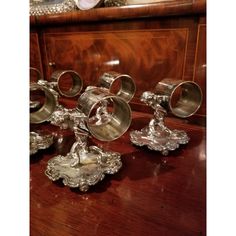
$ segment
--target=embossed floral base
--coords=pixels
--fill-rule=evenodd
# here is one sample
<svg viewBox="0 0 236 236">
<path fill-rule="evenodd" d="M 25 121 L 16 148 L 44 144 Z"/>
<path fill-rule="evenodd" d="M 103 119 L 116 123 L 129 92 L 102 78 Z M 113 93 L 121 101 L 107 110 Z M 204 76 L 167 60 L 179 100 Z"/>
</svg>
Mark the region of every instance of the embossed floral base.
<svg viewBox="0 0 236 236">
<path fill-rule="evenodd" d="M 35 132 L 30 132 L 30 155 L 36 154 L 39 149 L 45 149 L 52 145 L 53 141 L 53 135 L 49 134 L 45 135 L 39 134 Z"/>
<path fill-rule="evenodd" d="M 113 152 L 105 152 L 95 146 L 90 146 L 89 151 L 84 158 L 83 164 L 79 163 L 73 156 L 70 152 L 65 156 L 58 155 L 53 158 L 49 161 L 45 173 L 53 182 L 61 178 L 62 178 L 64 185 L 74 188 L 78 187 L 82 191 L 84 192 L 88 190 L 90 186 L 94 185 L 105 177 L 105 174 L 115 174 L 121 168 L 122 164 L 119 153 Z M 90 163 L 89 158 L 91 161 Z"/>
<path fill-rule="evenodd" d="M 130 132 L 130 139 L 132 143 L 138 146 L 146 146 L 150 149 L 152 150 L 159 151 L 164 155 L 168 155 L 169 151 L 172 151 L 178 148 L 180 144 L 186 144 L 189 142 L 189 138 L 185 132 L 181 130 L 175 130 L 169 131 L 171 130 L 161 132 L 154 134 L 149 132 L 149 126 L 145 127 L 139 131 L 135 130 Z"/>
</svg>

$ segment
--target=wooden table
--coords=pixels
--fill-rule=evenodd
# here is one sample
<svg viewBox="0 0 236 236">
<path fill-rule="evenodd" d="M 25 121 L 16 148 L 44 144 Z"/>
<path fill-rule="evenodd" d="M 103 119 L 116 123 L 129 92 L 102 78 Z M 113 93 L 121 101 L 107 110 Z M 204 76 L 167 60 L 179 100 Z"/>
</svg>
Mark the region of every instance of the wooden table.
<svg viewBox="0 0 236 236">
<path fill-rule="evenodd" d="M 57 142 L 52 146 L 30 157 L 30 226 L 31 236 L 71 236 L 75 235 L 88 236 L 93 235 L 152 236 L 177 236 L 206 235 L 206 131 L 204 126 L 200 126 L 187 121 L 174 118 L 167 118 L 167 123 L 170 128 L 184 129 L 192 140 L 186 145 L 182 145 L 180 149 L 170 152 L 166 158 L 158 152 L 151 151 L 147 149 L 134 146 L 129 142 L 129 130 L 140 129 L 148 123 L 151 115 L 139 113 L 134 113 L 131 127 L 122 137 L 112 142 L 103 143 L 91 138 L 91 142 L 101 146 L 106 150 L 121 152 L 123 166 L 116 175 L 106 175 L 105 179 L 89 189 L 85 194 L 76 189 L 72 189 L 63 185 L 61 181 L 55 182 L 50 181 L 44 173 L 48 160 L 58 154 L 64 154 L 69 151 L 74 139 L 72 133 L 67 130 L 62 132 L 64 137 L 61 144 Z M 44 129 L 59 133 L 58 129 L 48 124 L 34 126 L 30 129 Z"/>
</svg>

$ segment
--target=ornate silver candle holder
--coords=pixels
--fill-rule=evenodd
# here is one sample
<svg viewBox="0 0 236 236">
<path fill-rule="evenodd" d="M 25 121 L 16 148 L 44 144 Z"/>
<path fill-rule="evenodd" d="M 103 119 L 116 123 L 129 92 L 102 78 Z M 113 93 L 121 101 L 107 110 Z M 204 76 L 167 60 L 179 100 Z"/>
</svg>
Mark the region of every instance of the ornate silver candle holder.
<svg viewBox="0 0 236 236">
<path fill-rule="evenodd" d="M 140 146 L 147 146 L 149 149 L 159 151 L 164 155 L 168 155 L 169 152 L 178 148 L 180 144 L 185 144 L 189 142 L 189 138 L 185 131 L 179 130 L 170 130 L 165 124 L 164 119 L 167 114 L 166 108 L 167 109 L 172 112 L 175 116 L 179 117 L 184 118 L 188 117 L 194 114 L 199 108 L 201 104 L 202 100 L 202 93 L 200 87 L 195 83 L 191 81 L 174 80 L 168 79 L 164 79 L 158 83 L 155 89 L 155 93 L 148 91 L 144 92 L 141 97 L 141 101 L 150 106 L 154 109 L 154 117 L 150 121 L 148 125 L 143 128 L 139 131 L 135 130 L 135 131 L 130 132 L 130 139 L 133 144 Z"/>
<path fill-rule="evenodd" d="M 111 141 L 117 139 L 126 132 L 130 125 L 131 121 L 131 111 L 128 102 L 133 96 L 135 92 L 135 86 L 131 77 L 127 75 L 123 75 L 115 72 L 109 72 L 102 75 L 99 82 L 100 87 L 89 86 L 79 98 L 77 107 L 72 109 L 65 108 L 57 103 L 56 108 L 49 109 L 51 114 L 47 116 L 47 120 L 53 124 L 58 126 L 62 129 L 71 128 L 75 134 L 76 140 L 69 153 L 65 156 L 58 155 L 52 158 L 48 163 L 45 173 L 52 181 L 62 178 L 64 184 L 70 187 L 79 187 L 81 191 L 87 191 L 90 185 L 94 185 L 99 181 L 103 179 L 105 174 L 114 174 L 121 168 L 122 164 L 119 153 L 115 152 L 105 151 L 96 146 L 88 146 L 87 141 L 89 134 L 101 141 Z M 68 96 L 68 94 L 63 94 L 58 87 L 58 76 L 62 75 L 61 71 L 53 74 L 52 82 L 41 81 L 37 82 L 45 89 L 50 92 L 57 101 L 58 93 Z M 77 90 L 83 84 L 77 83 Z M 116 94 L 110 92 L 116 87 Z M 78 94 L 72 90 L 73 96 Z M 58 91 L 51 91 L 52 87 Z"/>
</svg>

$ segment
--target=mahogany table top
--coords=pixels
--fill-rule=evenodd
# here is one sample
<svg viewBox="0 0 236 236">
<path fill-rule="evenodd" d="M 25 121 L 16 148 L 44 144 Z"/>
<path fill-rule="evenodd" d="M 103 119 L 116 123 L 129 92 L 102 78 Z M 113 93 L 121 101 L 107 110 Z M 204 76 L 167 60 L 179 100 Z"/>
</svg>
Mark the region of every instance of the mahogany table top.
<svg viewBox="0 0 236 236">
<path fill-rule="evenodd" d="M 42 150 L 30 157 L 30 236 L 44 235 L 49 236 L 71 236 L 75 235 L 88 236 L 96 235 L 139 236 L 143 235 L 147 236 L 177 236 L 206 235 L 206 130 L 204 126 L 200 126 L 189 122 L 173 118 L 167 118 L 166 124 L 171 128 L 186 130 L 190 138 L 189 143 L 172 152 L 167 156 L 162 156 L 159 152 L 151 151 L 144 147 L 137 147 L 131 144 L 129 137 L 129 131 L 142 128 L 149 122 L 150 115 L 139 113 L 134 113 L 130 129 L 120 138 L 111 142 L 100 142 L 92 138 L 91 142 L 101 146 L 106 150 L 120 152 L 123 165 L 119 172 L 114 175 L 108 175 L 100 182 L 94 186 L 90 187 L 86 193 L 64 186 L 61 181 L 53 182 L 44 174 L 48 160 L 58 154 L 66 154 L 74 140 L 73 133 L 67 130 L 63 132 L 63 139 L 60 145 L 56 142 L 48 149 Z M 57 128 L 47 124 L 31 126 L 31 130 L 42 129 L 60 133 Z"/>
</svg>

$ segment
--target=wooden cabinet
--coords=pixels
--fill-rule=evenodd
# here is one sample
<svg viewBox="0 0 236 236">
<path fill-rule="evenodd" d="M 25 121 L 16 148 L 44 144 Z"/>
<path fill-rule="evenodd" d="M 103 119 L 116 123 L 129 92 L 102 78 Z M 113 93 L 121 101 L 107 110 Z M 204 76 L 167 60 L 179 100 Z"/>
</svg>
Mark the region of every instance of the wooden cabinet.
<svg viewBox="0 0 236 236">
<path fill-rule="evenodd" d="M 160 4 L 146 5 L 132 9 L 126 8 L 132 14 L 128 16 L 124 8 L 103 8 L 86 11 L 63 14 L 60 16 L 43 16 L 39 17 L 35 20 L 31 20 L 31 28 L 40 32 L 42 61 L 45 78 L 49 79 L 53 71 L 59 69 L 71 69 L 77 71 L 82 77 L 84 84 L 84 88 L 88 85 L 96 85 L 99 77 L 103 72 L 111 70 L 130 75 L 134 79 L 137 89 L 135 96 L 131 102 L 132 109 L 140 111 L 148 111 L 148 108 L 141 103 L 139 99 L 141 94 L 145 91 L 152 91 L 157 83 L 164 78 L 168 78 L 188 80 L 195 80 L 202 88 L 204 96 L 202 106 L 197 115 L 206 115 L 205 106 L 205 90 L 206 78 L 201 68 L 207 65 L 204 61 L 204 49 L 206 42 L 204 41 L 205 9 L 202 5 L 204 1 L 195 1 L 200 4 L 195 10 L 193 2 L 192 9 L 187 9 L 191 1 L 187 0 L 178 6 L 176 1 L 164 2 Z M 175 3 L 176 14 L 170 6 Z M 164 10 L 160 11 L 162 5 Z M 99 15 L 103 12 L 104 16 Z"/>
<path fill-rule="evenodd" d="M 39 70 L 42 74 L 43 75 L 42 63 L 41 54 L 40 50 L 39 43 L 38 33 L 36 32 L 30 32 L 30 67 L 33 67 Z"/>
<path fill-rule="evenodd" d="M 206 65 L 206 24 L 199 24 L 198 27 L 198 34 L 196 50 L 195 58 L 196 56 L 194 70 L 195 68 L 194 75 L 194 81 L 199 84 L 202 90 L 203 94 L 203 103 L 199 111 L 199 113 L 205 115 L 206 113 Z"/>
<path fill-rule="evenodd" d="M 108 150 L 121 152 L 123 165 L 121 170 L 113 176 L 107 175 L 103 181 L 92 187 L 85 193 L 64 186 L 60 181 L 52 183 L 44 173 L 48 162 L 54 155 L 64 155 L 69 151 L 74 139 L 74 134 L 69 130 L 62 130 L 47 123 L 31 125 L 32 130 L 42 130 L 58 133 L 59 140 L 46 150 L 42 150 L 30 159 L 30 228 L 32 236 L 43 235 L 53 236 L 58 235 L 68 236 L 75 235 L 153 235 L 181 236 L 206 235 L 206 128 L 198 125 L 201 117 L 205 120 L 206 108 L 206 0 L 168 0 L 148 5 L 129 6 L 118 8 L 99 8 L 86 11 L 77 11 L 55 15 L 35 16 L 30 18 L 30 65 L 40 70 L 43 74 L 45 79 L 49 80 L 53 71 L 60 69 L 72 69 L 79 73 L 84 83 L 84 88 L 88 85 L 97 85 L 98 78 L 103 72 L 111 70 L 131 75 L 136 84 L 137 90 L 135 96 L 131 102 L 133 120 L 129 130 L 139 130 L 147 124 L 152 116 L 146 112 L 150 110 L 138 100 L 143 91 L 153 91 L 156 84 L 166 77 L 194 81 L 199 84 L 203 92 L 203 102 L 201 108 L 195 116 L 188 120 L 170 117 L 166 118 L 167 126 L 173 129 L 185 130 L 190 138 L 190 142 L 179 149 L 170 153 L 169 157 L 163 156 L 158 152 L 134 146 L 130 142 L 129 131 L 120 138 L 111 142 L 102 143 L 94 138 L 89 139 L 91 143 Z M 70 99 L 63 98 L 63 104 L 73 107 L 76 105 L 76 98 Z"/>
</svg>

